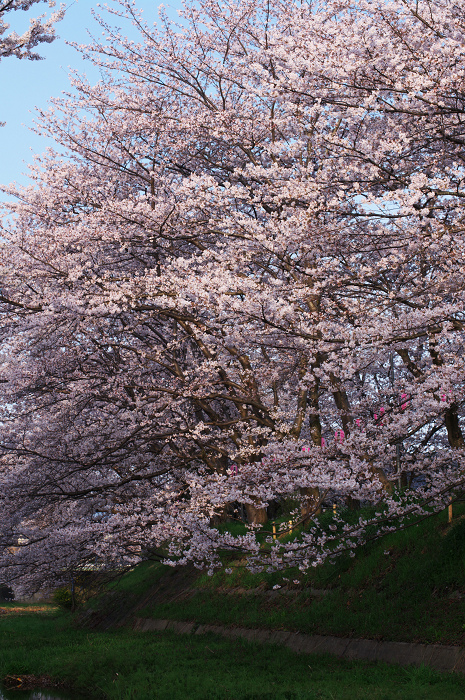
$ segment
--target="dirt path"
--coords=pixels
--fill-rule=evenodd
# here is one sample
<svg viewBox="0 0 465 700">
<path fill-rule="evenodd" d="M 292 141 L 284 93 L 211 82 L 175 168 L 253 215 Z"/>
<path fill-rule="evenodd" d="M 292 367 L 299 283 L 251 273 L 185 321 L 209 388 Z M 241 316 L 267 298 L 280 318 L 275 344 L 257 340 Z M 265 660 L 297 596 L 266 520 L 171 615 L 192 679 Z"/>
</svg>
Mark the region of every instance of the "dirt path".
<svg viewBox="0 0 465 700">
<path fill-rule="evenodd" d="M 23 606 L 16 606 L 0 607 L 0 615 L 19 614 L 42 613 L 47 613 L 56 611 L 58 609 L 56 606 L 48 605 L 25 605 Z"/>
</svg>

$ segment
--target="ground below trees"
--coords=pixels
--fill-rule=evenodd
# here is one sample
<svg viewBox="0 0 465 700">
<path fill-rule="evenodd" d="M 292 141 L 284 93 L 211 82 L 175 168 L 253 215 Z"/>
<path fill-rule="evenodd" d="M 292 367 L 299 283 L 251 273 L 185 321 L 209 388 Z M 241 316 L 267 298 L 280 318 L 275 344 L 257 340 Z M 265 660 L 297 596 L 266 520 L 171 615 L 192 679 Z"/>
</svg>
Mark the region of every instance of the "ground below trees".
<svg viewBox="0 0 465 700">
<path fill-rule="evenodd" d="M 297 654 L 283 647 L 237 639 L 222 639 L 215 634 L 177 635 L 171 630 L 143 632 L 131 630 L 135 619 L 163 618 L 232 626 L 291 630 L 340 636 L 464 645 L 465 599 L 465 520 L 459 509 L 451 526 L 444 514 L 364 548 L 355 559 L 342 559 L 303 575 L 293 572 L 252 575 L 238 562 L 228 562 L 234 571 L 230 574 L 219 573 L 211 578 L 192 568 L 173 569 L 148 561 L 116 580 L 74 614 L 55 609 L 31 613 L 28 606 L 4 605 L 9 614 L 0 615 L 0 677 L 44 678 L 97 700 L 179 700 L 323 700 L 464 700 L 465 681 L 462 675 L 440 673 L 430 668 L 404 668 L 365 661 L 351 661 L 323 655 Z"/>
<path fill-rule="evenodd" d="M 464 506 L 459 506 L 450 525 L 444 512 L 411 529 L 391 535 L 362 549 L 354 559 L 343 558 L 303 575 L 296 571 L 255 574 L 248 572 L 240 561 L 227 563 L 234 571 L 228 575 L 221 571 L 210 578 L 192 567 L 175 569 L 152 562 L 145 562 L 112 585 L 103 596 L 90 601 L 76 616 L 76 625 L 101 630 L 128 625 L 137 617 L 172 619 L 200 623 L 233 625 L 382 640 L 465 645 L 465 527 Z"/>
</svg>

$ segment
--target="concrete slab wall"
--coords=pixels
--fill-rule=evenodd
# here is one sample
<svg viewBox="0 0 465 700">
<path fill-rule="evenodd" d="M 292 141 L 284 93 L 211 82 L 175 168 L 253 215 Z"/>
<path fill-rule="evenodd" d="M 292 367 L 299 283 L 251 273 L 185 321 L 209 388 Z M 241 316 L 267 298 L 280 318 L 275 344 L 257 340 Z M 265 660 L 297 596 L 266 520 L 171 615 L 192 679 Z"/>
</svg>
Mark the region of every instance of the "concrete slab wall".
<svg viewBox="0 0 465 700">
<path fill-rule="evenodd" d="M 162 620 L 135 618 L 133 629 L 141 632 L 170 630 L 182 634 L 199 634 L 211 633 L 230 638 L 244 638 L 250 641 L 261 643 L 271 643 L 283 645 L 298 653 L 327 653 L 341 658 L 367 660 L 415 666 L 426 665 L 442 671 L 465 672 L 465 648 L 453 646 L 378 641 L 366 639 L 353 639 L 330 636 L 302 634 L 283 630 L 268 630 L 200 624 L 170 620 Z"/>
</svg>

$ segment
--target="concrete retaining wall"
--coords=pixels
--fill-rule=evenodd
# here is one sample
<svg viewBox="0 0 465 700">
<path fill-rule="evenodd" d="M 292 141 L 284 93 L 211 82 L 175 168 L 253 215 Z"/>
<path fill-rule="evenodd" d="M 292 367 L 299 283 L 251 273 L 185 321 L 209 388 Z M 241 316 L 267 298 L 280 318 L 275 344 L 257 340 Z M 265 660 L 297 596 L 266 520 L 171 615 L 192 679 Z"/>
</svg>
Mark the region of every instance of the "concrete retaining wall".
<svg viewBox="0 0 465 700">
<path fill-rule="evenodd" d="M 442 671 L 452 671 L 465 673 L 465 648 L 453 646 L 378 641 L 366 639 L 353 639 L 330 636 L 312 635 L 283 631 L 226 627 L 218 625 L 205 625 L 179 621 L 136 618 L 132 628 L 139 631 L 158 631 L 169 630 L 182 634 L 203 634 L 209 632 L 229 638 L 244 638 L 254 642 L 281 644 L 298 653 L 328 653 L 345 659 L 358 659 L 417 666 L 426 665 Z"/>
</svg>

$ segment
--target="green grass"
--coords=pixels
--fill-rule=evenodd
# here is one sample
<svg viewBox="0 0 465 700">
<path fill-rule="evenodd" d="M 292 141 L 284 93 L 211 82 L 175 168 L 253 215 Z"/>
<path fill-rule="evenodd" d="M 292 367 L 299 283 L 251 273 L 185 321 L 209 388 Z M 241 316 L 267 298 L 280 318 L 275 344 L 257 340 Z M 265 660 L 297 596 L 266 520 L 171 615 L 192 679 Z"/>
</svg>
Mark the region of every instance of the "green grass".
<svg viewBox="0 0 465 700">
<path fill-rule="evenodd" d="M 452 526 L 447 525 L 447 515 L 443 513 L 416 526 L 388 536 L 361 549 L 355 558 L 344 557 L 303 575 L 291 570 L 284 573 L 252 574 L 241 565 L 233 566 L 233 574 L 217 573 L 213 577 L 203 576 L 195 582 L 196 594 L 186 598 L 181 595 L 174 600 L 153 601 L 139 614 L 143 616 L 186 620 L 209 623 L 239 624 L 252 627 L 283 628 L 305 632 L 406 641 L 454 644 L 465 644 L 465 507 L 454 508 L 456 519 Z M 252 589 L 260 587 L 271 590 L 275 585 L 282 585 L 289 595 L 276 594 L 274 598 L 261 592 L 254 595 L 227 592 L 232 588 Z M 311 588 L 324 589 L 327 594 L 322 597 L 311 596 Z"/>
<path fill-rule="evenodd" d="M 326 656 L 298 655 L 284 648 L 200 635 L 176 635 L 170 632 L 137 633 L 122 628 L 93 632 L 88 625 L 103 626 L 124 621 L 124 612 L 134 615 L 258 627 L 279 628 L 331 634 L 399 640 L 465 644 L 465 506 L 455 508 L 456 521 L 449 527 L 444 513 L 404 532 L 396 533 L 364 547 L 354 559 L 341 558 L 303 575 L 296 571 L 252 574 L 239 562 L 229 562 L 234 572 L 195 576 L 191 569 L 177 570 L 148 561 L 108 585 L 106 593 L 91 600 L 81 617 L 57 611 L 46 614 L 11 613 L 0 618 L 0 677 L 25 674 L 46 675 L 63 680 L 74 693 L 82 693 L 91 698 L 113 700 L 302 700 L 465 700 L 465 678 L 424 668 L 418 669 L 340 660 Z M 314 588 L 326 590 L 326 595 L 318 598 L 311 595 Z M 284 587 L 271 593 L 276 584 Z"/>
<path fill-rule="evenodd" d="M 122 576 L 114 581 L 108 586 L 108 590 L 113 590 L 125 593 L 132 596 L 138 596 L 144 593 L 149 586 L 153 586 L 157 581 L 164 574 L 165 568 L 153 562 L 148 561 L 141 564 L 131 571 L 129 575 Z"/>
<path fill-rule="evenodd" d="M 53 615 L 9 615 L 0 619 L 0 677 L 10 674 L 47 674 L 66 681 L 69 687 L 92 698 L 115 700 L 396 700 L 463 700 L 465 696 L 465 680 L 459 676 L 441 673 L 425 668 L 403 668 L 371 663 L 344 661 L 321 655 L 299 655 L 277 646 L 252 644 L 242 640 L 225 640 L 212 635 L 176 635 L 172 633 L 136 633 L 123 630 L 101 633 L 75 629 L 70 625 L 71 615 L 62 613 Z"/>
</svg>

